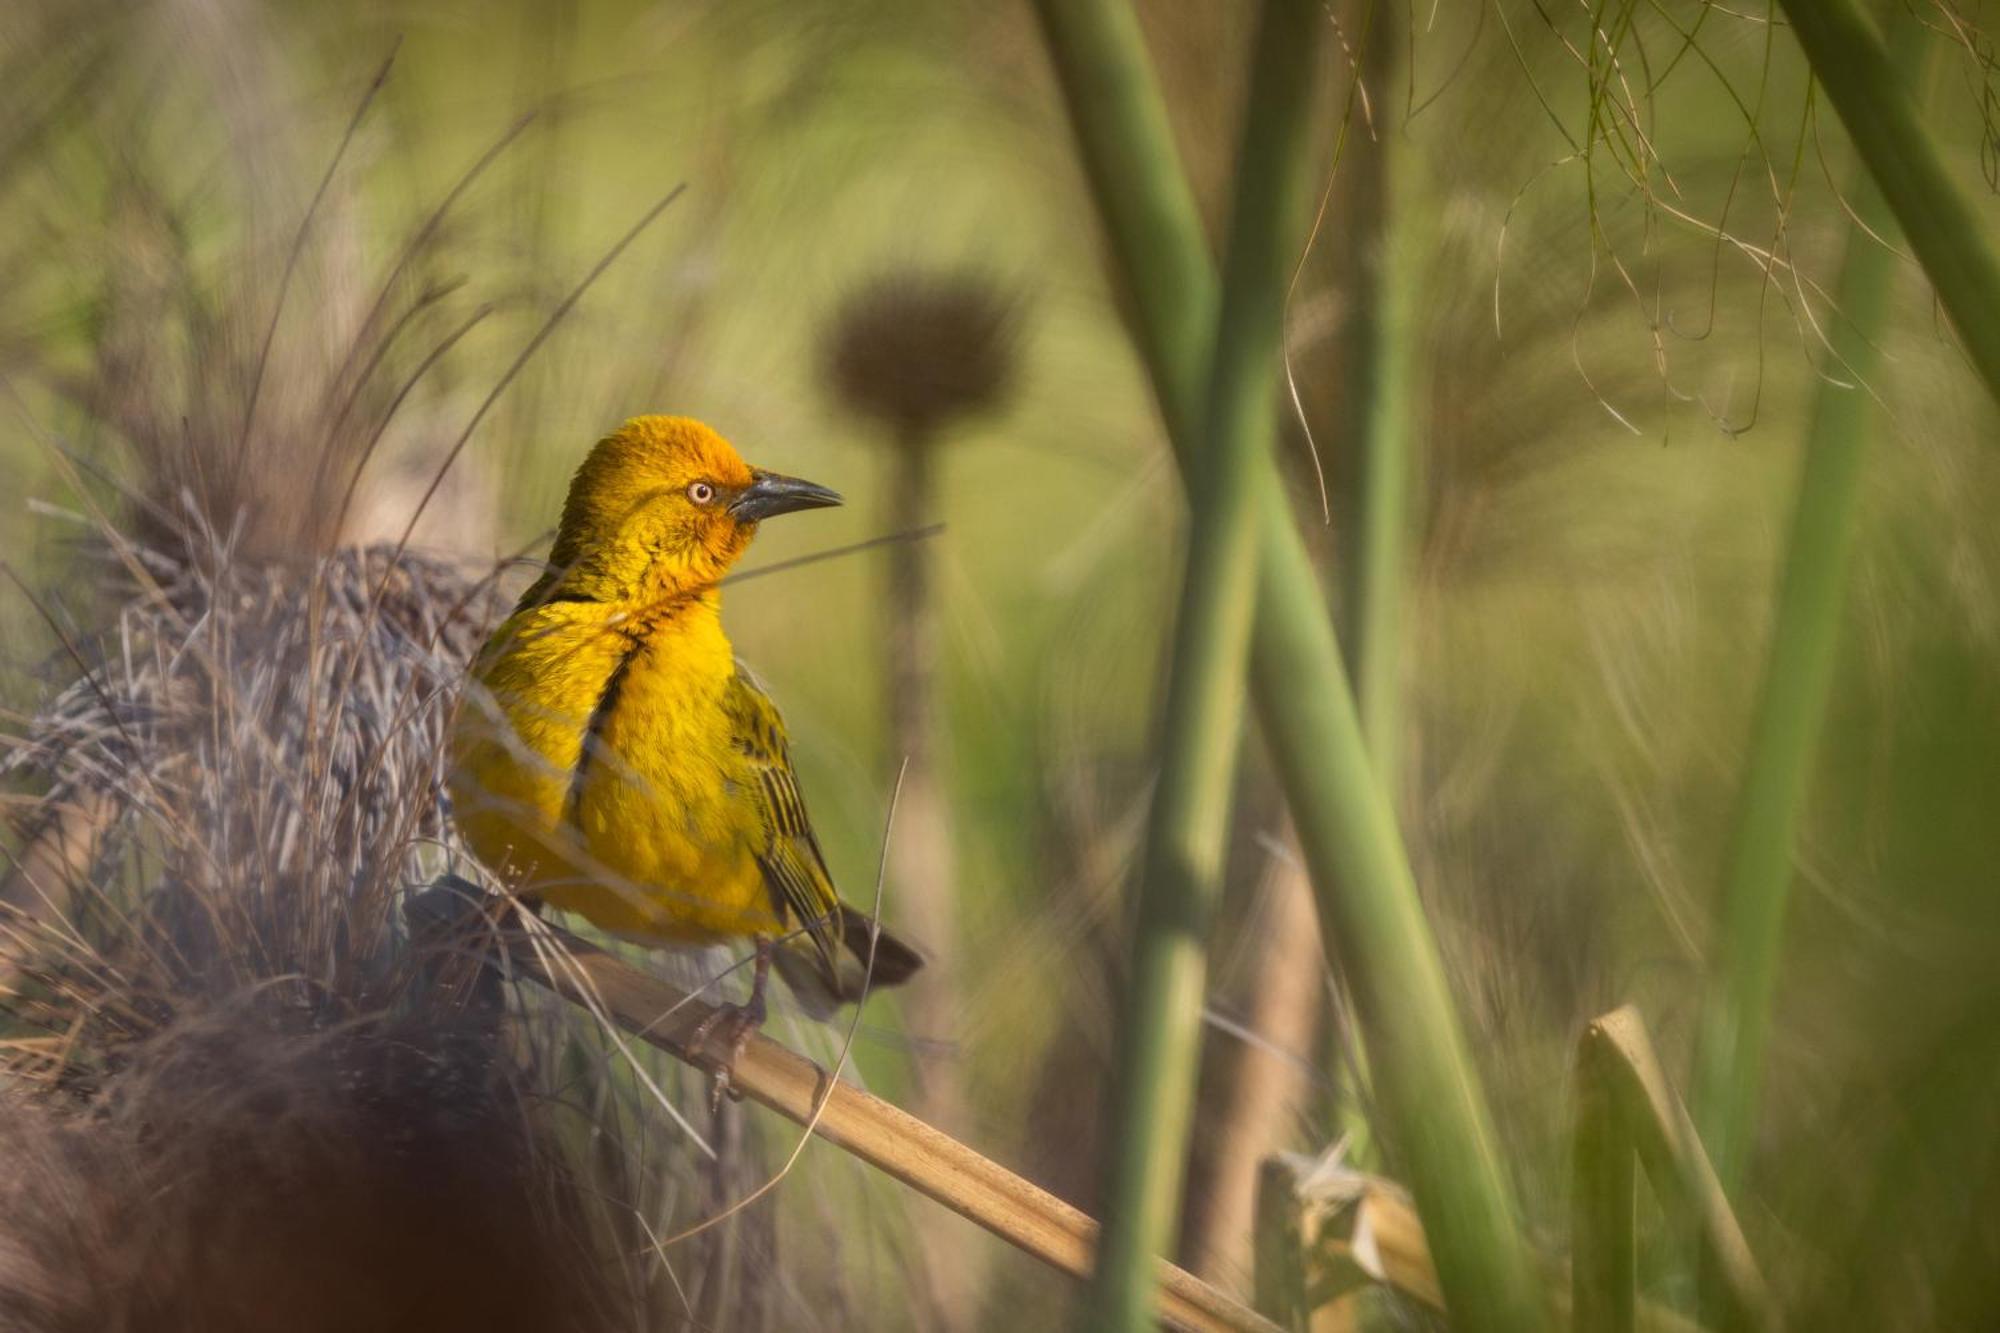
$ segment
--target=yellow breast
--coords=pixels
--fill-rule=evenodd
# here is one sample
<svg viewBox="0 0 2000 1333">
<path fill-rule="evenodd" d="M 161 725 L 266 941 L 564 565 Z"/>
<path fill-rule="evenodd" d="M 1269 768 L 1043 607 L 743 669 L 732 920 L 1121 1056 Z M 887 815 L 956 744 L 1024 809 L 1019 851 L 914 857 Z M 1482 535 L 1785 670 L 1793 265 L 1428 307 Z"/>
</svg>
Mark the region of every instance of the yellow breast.
<svg viewBox="0 0 2000 1333">
<path fill-rule="evenodd" d="M 478 858 L 511 888 L 580 914 L 609 931 L 653 940 L 698 941 L 776 931 L 780 924 L 753 853 L 762 838 L 761 819 L 740 778 L 741 760 L 722 701 L 736 668 L 714 604 L 698 599 L 664 612 L 592 602 L 557 602 L 518 613 L 497 632 L 480 659 L 453 728 L 451 789 L 457 826 Z"/>
</svg>

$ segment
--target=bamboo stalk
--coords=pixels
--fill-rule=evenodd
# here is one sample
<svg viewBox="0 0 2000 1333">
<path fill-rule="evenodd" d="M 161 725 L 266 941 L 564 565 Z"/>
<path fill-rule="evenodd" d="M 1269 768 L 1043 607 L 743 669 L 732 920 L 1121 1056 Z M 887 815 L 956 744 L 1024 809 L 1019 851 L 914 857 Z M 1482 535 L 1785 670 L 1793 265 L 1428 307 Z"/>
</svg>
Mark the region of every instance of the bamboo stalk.
<svg viewBox="0 0 2000 1333">
<path fill-rule="evenodd" d="M 760 1034 L 751 1037 L 730 1071 L 733 1089 L 859 1158 L 1033 1257 L 1079 1279 L 1091 1275 L 1099 1228 L 1087 1215 L 898 1108 L 831 1077 L 820 1067 Z M 537 924 L 532 933 L 504 931 L 507 963 L 519 974 L 569 1000 L 601 1012 L 630 1034 L 696 1067 L 713 1068 L 713 1051 L 693 1052 L 688 1044 L 715 1007 L 557 927 Z M 1278 1333 L 1275 1325 L 1182 1269 L 1163 1262 L 1155 1269 L 1158 1318 L 1169 1327 L 1194 1333 Z M 455 892 L 478 892 L 461 882 Z M 412 912 L 428 911 L 420 898 Z"/>
<path fill-rule="evenodd" d="M 1733 1192 L 1742 1182 L 1756 1119 L 1798 830 L 1807 801 L 1838 652 L 1868 439 L 1875 422 L 1868 386 L 1880 366 L 1878 347 L 1894 285 L 1894 255 L 1866 232 L 1893 237 L 1896 228 L 1882 195 L 1857 171 L 1852 200 L 1856 215 L 1837 289 L 1838 316 L 1827 330 L 1832 358 L 1815 400 L 1721 889 L 1721 920 L 1700 1020 L 1694 1096 L 1702 1134 L 1724 1184 Z M 1881 90 L 1885 96 L 1917 84 L 1928 45 L 1926 27 L 1913 16 L 1905 16 L 1896 31 L 1895 82 Z"/>
<path fill-rule="evenodd" d="M 1826 90 L 1850 138 L 1949 315 L 1973 364 L 1995 398 L 2000 398 L 2000 260 L 1986 239 L 1992 232 L 1953 184 L 1924 126 L 1905 80 L 1855 0 L 1782 0 L 1782 7 L 1820 85 Z M 1906 26 L 1924 27 L 1914 15 L 1904 15 Z"/>
<path fill-rule="evenodd" d="M 1141 1329 L 1149 1322 L 1152 1257 L 1167 1250 L 1179 1216 L 1206 992 L 1207 939 L 1224 872 L 1245 689 L 1256 572 L 1257 465 L 1268 461 L 1275 428 L 1285 286 L 1289 259 L 1302 231 L 1318 11 L 1310 0 L 1265 0 L 1258 25 L 1239 155 L 1228 256 L 1213 355 L 1199 483 L 1188 486 L 1192 518 L 1165 710 L 1163 752 L 1148 827 L 1135 950 L 1118 1050 L 1120 1059 L 1107 1126 L 1107 1222 L 1093 1305 L 1093 1330 Z"/>
<path fill-rule="evenodd" d="M 1405 1154 L 1457 1327 L 1471 1332 L 1544 1330 L 1548 1322 L 1494 1143 L 1494 1135 L 1392 811 L 1374 779 L 1338 644 L 1310 561 L 1272 463 L 1258 467 L 1258 574 L 1250 683 L 1262 730 L 1284 784 L 1319 907 L 1322 936 L 1353 988 L 1393 1149 Z M 1117 0 L 1038 0 L 1037 8 L 1079 143 L 1082 161 L 1123 282 L 1139 314 L 1136 335 L 1184 475 L 1194 475 L 1199 436 L 1200 331 L 1210 326 L 1217 290 L 1198 219 L 1131 11 Z"/>
</svg>

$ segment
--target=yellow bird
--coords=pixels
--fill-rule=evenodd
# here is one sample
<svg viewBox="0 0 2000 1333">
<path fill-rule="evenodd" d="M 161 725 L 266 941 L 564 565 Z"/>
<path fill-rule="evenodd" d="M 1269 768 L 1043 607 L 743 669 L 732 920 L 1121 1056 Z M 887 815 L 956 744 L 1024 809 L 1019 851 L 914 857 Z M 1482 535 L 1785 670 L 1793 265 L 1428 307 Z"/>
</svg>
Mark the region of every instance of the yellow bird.
<svg viewBox="0 0 2000 1333">
<path fill-rule="evenodd" d="M 874 985 L 904 982 L 922 964 L 918 954 L 840 899 L 814 834 L 788 754 L 787 732 L 775 706 L 735 659 L 720 619 L 720 581 L 767 517 L 841 503 L 823 486 L 748 466 L 723 437 L 694 419 L 642 415 L 595 445 L 571 481 L 549 567 L 483 648 L 453 723 L 450 788 L 457 827 L 473 852 L 516 896 L 580 914 L 608 932 L 656 945 L 704 944 L 754 936 L 757 965 L 749 1003 L 724 1007 L 733 1055 L 763 1018 L 766 978 L 773 960 L 809 1009 L 822 1015 Z"/>
</svg>

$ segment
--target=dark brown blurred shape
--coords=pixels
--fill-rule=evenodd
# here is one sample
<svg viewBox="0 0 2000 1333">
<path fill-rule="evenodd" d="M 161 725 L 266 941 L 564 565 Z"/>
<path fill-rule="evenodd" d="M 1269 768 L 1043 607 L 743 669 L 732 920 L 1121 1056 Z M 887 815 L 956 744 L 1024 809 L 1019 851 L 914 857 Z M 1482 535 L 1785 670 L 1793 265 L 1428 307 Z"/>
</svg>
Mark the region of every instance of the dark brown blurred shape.
<svg viewBox="0 0 2000 1333">
<path fill-rule="evenodd" d="M 1018 307 L 993 280 L 971 273 L 935 274 L 900 269 L 877 278 L 848 297 L 825 335 L 827 380 L 842 402 L 857 414 L 887 424 L 905 447 L 928 448 L 934 433 L 957 420 L 996 410 L 1008 396 L 1016 379 Z"/>
<path fill-rule="evenodd" d="M 602 1180 L 587 1195 L 570 1177 L 600 1160 L 562 1151 L 551 1102 L 531 1095 L 540 1054 L 535 1037 L 434 988 L 425 951 L 414 948 L 397 910 L 424 854 L 450 837 L 435 791 L 451 688 L 498 594 L 441 562 L 349 549 L 317 562 L 232 563 L 188 538 L 163 551 L 128 545 L 136 587 L 106 639 L 82 642 L 70 663 L 87 673 L 50 697 L 3 770 L 40 786 L 63 840 L 0 886 L 0 995 L 8 1037 L 0 1056 L 0 1329 L 30 1333 L 275 1330 L 589 1330 L 638 1326 L 613 1295 L 633 1290 L 609 1243 Z"/>
<path fill-rule="evenodd" d="M 828 386 L 851 412 L 882 427 L 891 450 L 885 532 L 912 534 L 936 519 L 940 506 L 937 460 L 949 427 L 1001 409 L 1017 383 L 1018 305 L 995 281 L 977 274 L 894 270 L 855 290 L 823 332 Z M 932 543 L 914 542 L 891 547 L 883 589 L 885 751 L 892 777 L 900 775 L 897 812 L 886 856 L 888 890 L 902 917 L 931 956 L 931 965 L 913 981 L 904 1008 L 909 1030 L 920 1042 L 912 1109 L 950 1134 L 969 1132 L 956 1043 L 962 1024 L 962 979 L 957 966 L 957 869 L 937 685 L 940 634 Z M 969 1321 L 983 1277 L 962 1237 L 934 1233 L 926 1239 L 931 1306 L 944 1327 L 961 1327 Z"/>
<path fill-rule="evenodd" d="M 619 1305 L 559 1156 L 531 1127 L 484 1034 L 406 1020 L 358 1020 L 327 1031 L 288 1031 L 266 1005 L 251 1003 L 174 1027 L 131 1051 L 129 1062 L 83 1098 L 49 1094 L 10 1106 L 4 1168 L 0 1168 L 0 1326 L 29 1333 L 314 1330 L 589 1330 L 636 1325 Z"/>
</svg>

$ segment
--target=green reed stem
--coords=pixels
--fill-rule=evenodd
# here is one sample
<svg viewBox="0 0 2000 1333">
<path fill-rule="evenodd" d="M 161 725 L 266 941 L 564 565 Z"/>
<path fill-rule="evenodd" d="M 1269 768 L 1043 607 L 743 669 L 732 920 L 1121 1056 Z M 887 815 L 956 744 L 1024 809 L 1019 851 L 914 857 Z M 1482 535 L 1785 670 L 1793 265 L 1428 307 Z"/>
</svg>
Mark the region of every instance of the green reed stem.
<svg viewBox="0 0 2000 1333">
<path fill-rule="evenodd" d="M 1414 439 L 1415 306 L 1423 275 L 1413 265 L 1420 232 L 1408 199 L 1412 165 L 1398 126 L 1386 126 L 1381 139 L 1350 159 L 1370 168 L 1361 186 L 1372 194 L 1359 212 L 1368 233 L 1353 240 L 1363 251 L 1356 264 L 1357 298 L 1346 424 L 1353 434 L 1355 496 L 1342 546 L 1345 614 L 1342 630 L 1364 735 L 1382 787 L 1393 803 L 1400 784 L 1403 719 L 1401 669 L 1416 446 Z M 1373 74 L 1379 88 L 1394 88 L 1402 26 L 1396 13 L 1376 13 L 1369 48 L 1381 57 Z"/>
<path fill-rule="evenodd" d="M 1814 405 L 1722 886 L 1721 921 L 1697 1035 L 1695 1117 L 1719 1178 L 1732 1193 L 1742 1182 L 1755 1123 L 1798 829 L 1805 806 L 1837 658 L 1867 442 L 1875 418 L 1869 388 L 1879 366 L 1878 346 L 1893 291 L 1895 255 L 1861 228 L 1892 238 L 1896 227 L 1887 202 L 1862 171 L 1848 193 L 1860 226 L 1852 227 L 1837 289 L 1838 314 L 1827 329 L 1831 356 Z M 1895 78 L 1878 91 L 1885 99 L 1917 84 L 1927 45 L 1924 24 L 1908 18 L 1896 30 Z"/>
<path fill-rule="evenodd" d="M 1972 363 L 1995 398 L 2000 398 L 2000 262 L 1988 240 L 1992 230 L 1970 207 L 1948 175 L 1904 80 L 1856 0 L 1782 0 L 1782 7 L 1820 85 L 1829 96 L 1858 153 L 1952 321 Z"/>
<path fill-rule="evenodd" d="M 1392 810 L 1375 781 L 1340 651 L 1312 565 L 1271 461 L 1261 455 L 1255 467 L 1257 569 L 1251 664 L 1252 698 L 1287 794 L 1313 884 L 1327 946 L 1353 987 L 1392 1148 L 1405 1160 L 1456 1327 L 1471 1332 L 1541 1330 L 1548 1325 L 1483 1101 Z M 1080 154 L 1122 281 L 1137 313 L 1135 333 L 1185 477 L 1198 477 L 1204 342 L 1217 306 L 1217 287 L 1197 214 L 1133 15 L 1120 0 L 1037 0 L 1037 8 L 1079 143 Z"/>
<path fill-rule="evenodd" d="M 1326 237 L 1338 250 L 1336 283 L 1352 294 L 1340 371 L 1346 383 L 1331 445 L 1342 456 L 1334 471 L 1336 491 L 1344 481 L 1351 489 L 1339 498 L 1337 575 L 1341 583 L 1339 633 L 1355 692 L 1362 731 L 1382 792 L 1399 813 L 1402 805 L 1404 619 L 1412 529 L 1411 496 L 1419 456 L 1415 436 L 1416 309 L 1423 278 L 1416 262 L 1424 229 L 1409 199 L 1414 164 L 1399 117 L 1386 114 L 1407 89 L 1408 18 L 1398 6 L 1376 6 L 1366 19 L 1362 73 L 1384 119 L 1375 133 L 1362 134 L 1361 113 L 1350 94 L 1348 134 L 1339 165 L 1349 197 L 1347 234 Z M 1333 1129 L 1353 1163 L 1370 1163 L 1375 1152 L 1367 1120 L 1367 1053 L 1360 1034 L 1336 1012 L 1329 1016 L 1323 1049 L 1333 1084 Z"/>
<path fill-rule="evenodd" d="M 1132 977 L 1128 987 L 1110 1121 L 1105 1226 L 1090 1328 L 1137 1331 L 1152 1326 L 1154 1255 L 1166 1250 L 1178 1216 L 1202 1027 L 1208 935 L 1224 872 L 1255 595 L 1258 466 L 1267 462 L 1275 429 L 1285 292 L 1290 260 L 1303 236 L 1315 45 L 1320 26 L 1313 0 L 1265 0 L 1254 49 L 1200 459 L 1188 488 L 1192 521 L 1164 717 L 1163 754 L 1149 822 Z"/>
</svg>

